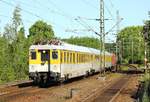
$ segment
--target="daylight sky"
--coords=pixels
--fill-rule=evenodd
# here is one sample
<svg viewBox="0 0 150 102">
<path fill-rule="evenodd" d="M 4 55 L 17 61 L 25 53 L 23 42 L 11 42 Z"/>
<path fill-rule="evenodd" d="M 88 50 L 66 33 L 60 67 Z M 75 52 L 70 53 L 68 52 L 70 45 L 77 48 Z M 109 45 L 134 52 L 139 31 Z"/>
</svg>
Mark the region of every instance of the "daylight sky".
<svg viewBox="0 0 150 102">
<path fill-rule="evenodd" d="M 89 18 L 99 18 L 99 1 L 101 0 L 0 0 L 0 29 L 3 33 L 3 29 L 6 24 L 11 22 L 12 13 L 16 5 L 20 5 L 21 10 L 22 9 L 21 13 L 24 26 L 25 26 L 26 34 L 27 36 L 29 27 L 36 21 L 38 20 L 42 20 L 52 25 L 56 36 L 62 38 L 67 38 L 71 36 L 87 36 L 98 37 L 93 32 L 87 31 L 88 27 L 89 26 L 95 30 L 95 31 L 99 32 L 99 23 L 98 21 L 90 20 L 86 20 Z M 138 25 L 142 25 L 144 20 L 148 19 L 148 11 L 150 11 L 150 0 L 104 0 L 105 2 L 105 18 L 113 19 L 111 20 L 106 21 L 105 25 L 106 29 L 105 30 L 106 32 L 115 24 L 116 20 L 116 10 L 119 10 L 120 14 L 121 17 L 125 19 L 120 23 L 120 28 L 123 28 L 127 26 Z M 114 40 L 115 36 L 111 33 L 115 33 L 116 29 L 114 29 L 113 32 L 109 33 L 109 36 L 108 34 L 106 40 Z M 66 30 L 71 30 L 71 31 L 75 29 L 79 29 L 80 30 L 76 32 L 78 33 L 66 32 Z M 80 16 L 80 20 L 78 17 Z M 74 20 L 77 19 L 78 18 L 78 20 Z"/>
</svg>

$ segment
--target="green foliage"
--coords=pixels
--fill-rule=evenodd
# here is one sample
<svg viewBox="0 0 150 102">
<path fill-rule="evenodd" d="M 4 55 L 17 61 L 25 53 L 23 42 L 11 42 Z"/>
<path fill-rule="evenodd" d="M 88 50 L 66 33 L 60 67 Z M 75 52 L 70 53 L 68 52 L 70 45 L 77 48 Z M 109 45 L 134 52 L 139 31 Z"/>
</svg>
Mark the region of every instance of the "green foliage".
<svg viewBox="0 0 150 102">
<path fill-rule="evenodd" d="M 13 28 L 12 24 L 6 24 L 5 28 L 4 26 L 4 31 L 3 35 L 5 39 L 6 39 L 10 42 L 8 43 L 12 43 L 15 39 L 16 34 L 15 33 L 14 26 Z"/>
<path fill-rule="evenodd" d="M 0 82 L 8 82 L 8 81 L 20 79 L 24 77 L 25 79 L 25 73 L 24 75 L 25 70 L 27 70 L 27 62 L 25 60 L 25 55 L 29 55 L 28 54 L 24 52 L 25 48 L 25 37 L 24 30 L 23 26 L 21 29 L 20 27 L 22 23 L 20 16 L 20 8 L 18 7 L 16 7 L 13 14 L 13 18 L 11 23 L 6 25 L 6 27 L 4 29 L 3 37 L 0 37 L 0 47 L 1 45 L 0 53 L 1 57 L 0 55 Z M 25 63 L 26 65 L 24 65 Z"/>
<path fill-rule="evenodd" d="M 22 26 L 22 21 L 20 12 L 21 10 L 19 6 L 16 6 L 14 11 L 13 14 L 13 19 L 12 17 L 13 22 L 13 26 L 15 30 L 16 35 L 17 33 L 18 28 L 21 24 Z"/>
<path fill-rule="evenodd" d="M 132 62 L 132 58 L 133 58 L 133 62 L 135 63 L 137 62 L 141 62 L 141 60 L 144 60 L 144 42 L 143 37 L 141 31 L 142 33 L 142 26 L 130 26 L 132 27 L 127 27 L 121 30 L 117 36 L 117 40 L 118 44 L 120 47 L 119 46 L 120 51 L 119 51 L 122 57 L 124 63 L 125 62 L 130 62 L 130 63 Z M 133 51 L 133 55 L 132 57 L 132 53 Z"/>
<path fill-rule="evenodd" d="M 145 80 L 144 88 L 143 97 L 140 98 L 142 98 L 142 102 L 150 102 L 150 73 L 146 73 L 144 76 L 144 82 Z"/>
<path fill-rule="evenodd" d="M 26 40 L 24 32 L 24 28 L 21 28 L 17 35 L 18 35 L 16 40 L 12 43 L 12 48 L 13 48 L 12 52 L 13 60 L 12 67 L 15 71 L 16 72 L 15 79 L 20 79 L 25 78 L 27 73 L 24 72 L 27 72 L 28 68 L 27 60 L 28 56 L 28 53 L 24 51 L 29 48 L 25 46 Z"/>
<path fill-rule="evenodd" d="M 13 14 L 12 22 L 9 23 L 5 26 L 3 35 L 4 36 L 0 37 L 0 47 L 1 45 L 0 54 L 0 83 L 16 80 L 19 80 L 24 79 L 28 77 L 28 58 L 29 46 L 35 42 L 36 41 L 48 39 L 48 40 L 53 38 L 54 37 L 54 33 L 51 26 L 42 21 L 38 21 L 33 24 L 29 30 L 29 34 L 30 33 L 28 38 L 25 37 L 25 31 L 22 23 L 20 11 L 21 9 L 17 6 L 14 11 Z"/>
<path fill-rule="evenodd" d="M 116 53 L 116 43 L 105 43 L 105 47 L 106 51 L 113 53 Z"/>
<path fill-rule="evenodd" d="M 99 49 L 100 47 L 100 43 L 99 39 L 95 38 L 85 37 L 72 37 L 68 39 L 63 39 L 63 41 L 64 41 L 71 44 L 75 44 L 76 45 L 89 47 Z"/>
<path fill-rule="evenodd" d="M 150 20 L 146 20 L 148 21 L 145 21 L 145 23 L 143 27 L 142 32 L 146 42 L 147 42 L 150 47 Z"/>
<path fill-rule="evenodd" d="M 7 40 L 8 38 L 9 43 L 12 43 L 15 39 L 16 41 L 18 31 L 20 26 L 22 26 L 22 22 L 20 12 L 21 8 L 20 10 L 19 6 L 16 6 L 14 11 L 13 14 L 12 22 L 11 23 L 6 25 L 4 28 L 4 36 Z"/>
<path fill-rule="evenodd" d="M 36 23 L 32 25 L 29 29 L 29 36 L 28 36 L 31 42 L 35 42 L 45 40 L 49 40 L 53 38 L 54 38 L 54 32 L 51 25 L 48 25 L 48 24 L 44 22 L 39 20 L 40 21 L 34 22 Z"/>
</svg>

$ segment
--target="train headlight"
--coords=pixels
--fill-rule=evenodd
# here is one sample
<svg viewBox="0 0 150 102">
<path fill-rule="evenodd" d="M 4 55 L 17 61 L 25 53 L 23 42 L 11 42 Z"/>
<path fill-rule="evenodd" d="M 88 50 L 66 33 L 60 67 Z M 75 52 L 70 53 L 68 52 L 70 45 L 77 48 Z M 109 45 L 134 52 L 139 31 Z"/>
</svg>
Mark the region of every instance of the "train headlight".
<svg viewBox="0 0 150 102">
<path fill-rule="evenodd" d="M 45 49 L 44 51 L 43 49 L 43 53 L 46 53 Z"/>
</svg>

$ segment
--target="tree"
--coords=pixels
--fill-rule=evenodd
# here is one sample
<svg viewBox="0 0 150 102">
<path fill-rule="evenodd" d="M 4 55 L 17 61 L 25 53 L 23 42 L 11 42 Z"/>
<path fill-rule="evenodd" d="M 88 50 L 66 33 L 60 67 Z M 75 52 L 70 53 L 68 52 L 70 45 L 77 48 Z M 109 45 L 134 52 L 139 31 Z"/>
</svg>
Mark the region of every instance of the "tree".
<svg viewBox="0 0 150 102">
<path fill-rule="evenodd" d="M 43 40 L 49 40 L 53 38 L 54 38 L 54 32 L 51 25 L 49 25 L 46 23 L 40 20 L 36 22 L 29 28 L 29 36 L 28 36 L 31 40 L 33 42 L 39 41 L 40 39 L 40 41 Z"/>
<path fill-rule="evenodd" d="M 146 20 L 148 21 L 145 21 L 142 31 L 144 37 L 146 42 L 147 42 L 150 47 L 150 20 Z"/>
<path fill-rule="evenodd" d="M 20 12 L 21 10 L 19 6 L 20 5 L 16 6 L 14 11 L 13 14 L 13 19 L 12 17 L 13 23 L 12 22 L 13 25 L 15 34 L 17 35 L 17 31 L 19 30 L 19 26 L 21 26 L 23 24 L 22 21 Z"/>
<path fill-rule="evenodd" d="M 117 40 L 119 47 L 120 51 L 119 52 L 121 56 L 120 55 L 120 59 L 122 56 L 123 61 L 127 63 L 130 62 L 138 62 L 140 59 L 140 61 L 144 59 L 144 42 L 142 34 L 141 35 L 142 30 L 142 26 L 129 26 L 131 27 L 127 27 L 121 30 L 117 36 Z"/>
<path fill-rule="evenodd" d="M 0 82 L 6 82 L 12 80 L 14 80 L 14 74 L 15 76 L 14 72 L 14 69 L 12 67 L 12 55 L 11 57 L 12 52 L 10 51 L 12 51 L 12 47 L 11 46 L 8 42 L 8 40 L 3 37 L 0 37 L 0 47 L 1 45 L 0 53 L 1 57 L 0 55 Z"/>
<path fill-rule="evenodd" d="M 68 39 L 61 39 L 64 41 L 68 43 L 77 45 L 82 46 L 94 48 L 99 49 L 100 47 L 100 43 L 99 39 L 95 38 L 85 37 L 71 37 Z"/>
<path fill-rule="evenodd" d="M 4 33 L 3 34 L 5 38 L 9 40 L 9 43 L 12 43 L 15 39 L 16 41 L 17 36 L 17 32 L 18 32 L 20 26 L 22 26 L 22 23 L 20 11 L 21 10 L 19 6 L 16 6 L 14 11 L 13 14 L 12 22 L 9 24 L 10 23 L 6 24 L 6 26 L 4 28 Z"/>
<path fill-rule="evenodd" d="M 24 27 L 21 26 L 23 25 L 22 23 L 20 10 L 22 10 L 18 7 L 20 6 L 16 6 L 13 13 L 12 22 L 7 24 L 5 28 L 4 27 L 4 31 L 3 36 L 1 41 L 0 39 L 1 45 L 6 47 L 1 49 L 0 54 L 2 53 L 3 56 L 0 57 L 0 61 L 1 65 L 0 68 L 2 68 L 2 73 L 0 75 L 0 80 L 3 81 L 9 81 L 19 79 L 25 78 L 27 75 L 27 62 L 28 60 L 27 56 L 28 54 L 27 49 L 28 49 L 25 44 L 26 39 L 25 36 Z"/>
<path fill-rule="evenodd" d="M 3 35 L 5 39 L 7 39 L 9 43 L 12 43 L 15 39 L 15 34 L 13 26 L 10 24 L 6 24 L 5 28 L 4 26 L 4 31 Z"/>
<path fill-rule="evenodd" d="M 18 30 L 17 39 L 12 43 L 13 51 L 13 65 L 12 63 L 14 70 L 15 68 L 15 74 L 16 72 L 15 79 L 22 79 L 26 77 L 26 74 L 28 66 L 27 62 L 28 60 L 27 61 L 28 52 L 25 51 L 28 50 L 28 47 L 25 46 L 26 41 L 25 34 L 23 26 L 22 28 L 20 28 L 19 32 Z"/>
</svg>

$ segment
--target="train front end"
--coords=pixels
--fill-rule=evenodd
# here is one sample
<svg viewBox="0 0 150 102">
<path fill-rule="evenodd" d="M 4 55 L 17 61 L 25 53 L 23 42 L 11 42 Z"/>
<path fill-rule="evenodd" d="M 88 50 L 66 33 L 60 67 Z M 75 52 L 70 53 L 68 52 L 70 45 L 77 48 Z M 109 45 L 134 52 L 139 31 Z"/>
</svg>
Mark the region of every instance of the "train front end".
<svg viewBox="0 0 150 102">
<path fill-rule="evenodd" d="M 51 46 L 47 46 L 41 45 L 42 46 L 37 45 L 33 45 L 30 47 L 29 54 L 29 78 L 33 80 L 35 82 L 33 83 L 40 84 L 45 84 L 51 80 L 58 80 L 55 78 L 59 78 L 60 76 L 59 60 L 58 53 L 59 55 L 59 51 L 58 50 L 54 50 L 49 47 Z"/>
</svg>

